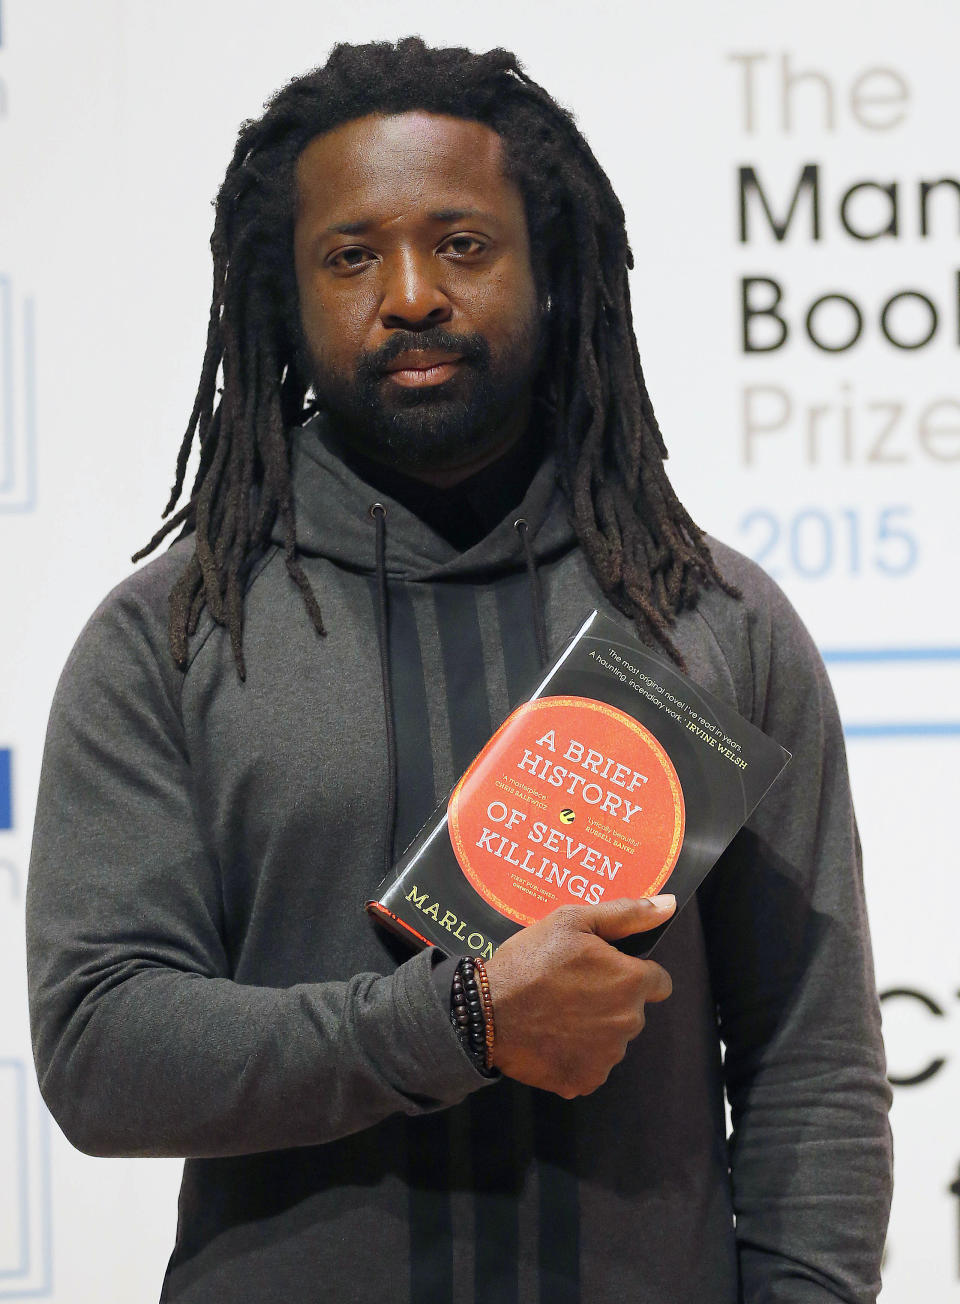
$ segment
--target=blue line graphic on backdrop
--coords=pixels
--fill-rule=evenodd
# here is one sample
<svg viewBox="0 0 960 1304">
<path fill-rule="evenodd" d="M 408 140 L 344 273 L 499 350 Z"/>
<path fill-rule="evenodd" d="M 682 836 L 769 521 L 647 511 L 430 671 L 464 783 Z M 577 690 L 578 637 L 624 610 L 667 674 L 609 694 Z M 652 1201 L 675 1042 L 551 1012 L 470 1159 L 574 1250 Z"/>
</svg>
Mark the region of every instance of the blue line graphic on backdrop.
<svg viewBox="0 0 960 1304">
<path fill-rule="evenodd" d="M 52 1219 L 49 1129 L 47 1113 L 43 1105 L 39 1106 L 37 1129 L 39 1142 L 36 1167 L 31 1173 L 27 1090 L 28 1077 L 26 1064 L 20 1059 L 0 1059 L 0 1071 L 12 1072 L 15 1091 L 14 1122 L 18 1142 L 15 1181 L 20 1220 L 19 1231 L 18 1262 L 14 1266 L 0 1268 L 0 1299 L 18 1300 L 50 1297 L 52 1290 Z M 37 1192 L 40 1282 L 34 1286 L 17 1285 L 18 1278 L 21 1282 L 33 1272 L 30 1229 L 31 1223 L 31 1185 Z"/>
<path fill-rule="evenodd" d="M 960 737 L 960 722 L 918 722 L 862 723 L 844 724 L 844 733 L 846 738 L 949 737 Z"/>
<path fill-rule="evenodd" d="M 944 645 L 927 647 L 909 647 L 821 649 L 825 664 L 903 664 L 960 663 L 960 647 Z M 845 737 L 852 738 L 960 737 L 960 720 L 942 721 L 886 722 L 844 722 Z"/>
<path fill-rule="evenodd" d="M 13 826 L 12 778 L 12 751 L 8 748 L 1 748 L 0 753 L 0 830 L 10 830 Z"/>
<path fill-rule="evenodd" d="M 0 858 L 0 881 L 6 883 L 7 900 L 17 900 L 20 895 L 20 874 L 17 866 L 12 860 Z M 5 899 L 1 895 L 0 900 Z"/>
<path fill-rule="evenodd" d="M 23 302 L 21 344 L 21 363 L 22 429 L 18 429 L 16 403 L 17 381 L 15 351 L 15 321 L 13 285 L 9 276 L 0 275 L 0 512 L 27 512 L 34 508 L 37 496 L 35 334 L 34 304 L 30 298 Z"/>
<path fill-rule="evenodd" d="M 823 659 L 827 664 L 836 663 L 926 662 L 939 661 L 960 661 L 960 647 L 942 647 L 833 649 L 822 650 Z"/>
<path fill-rule="evenodd" d="M 14 1060 L 0 1061 L 0 1069 L 5 1069 L 13 1074 L 15 1086 L 14 1127 L 17 1144 L 16 1174 L 17 1202 L 20 1213 L 18 1259 L 14 1266 L 0 1269 L 0 1278 L 22 1277 L 29 1272 L 29 1170 L 26 1088 L 26 1078 L 22 1062 Z"/>
</svg>

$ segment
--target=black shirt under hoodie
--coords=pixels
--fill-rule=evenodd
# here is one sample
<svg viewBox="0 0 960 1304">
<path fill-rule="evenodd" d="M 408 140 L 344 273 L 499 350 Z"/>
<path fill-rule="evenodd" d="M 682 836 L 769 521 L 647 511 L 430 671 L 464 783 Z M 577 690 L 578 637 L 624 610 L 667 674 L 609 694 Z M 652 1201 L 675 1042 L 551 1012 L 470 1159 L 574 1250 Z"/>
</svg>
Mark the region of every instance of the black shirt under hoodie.
<svg viewBox="0 0 960 1304">
<path fill-rule="evenodd" d="M 692 677 L 792 750 L 794 761 L 657 950 L 675 985 L 602 1089 L 573 1102 L 477 1074 L 458 1044 L 429 951 L 410 958 L 361 909 L 382 874 L 389 800 L 371 502 L 385 503 L 389 654 L 397 733 L 397 849 L 404 845 L 537 673 L 530 581 L 513 520 L 522 513 L 539 569 L 551 647 L 603 600 L 572 532 L 548 454 L 516 508 L 452 544 L 382 485 L 372 488 L 328 446 L 317 421 L 295 434 L 293 467 L 299 546 L 328 630 L 319 639 L 274 547 L 252 573 L 245 608 L 246 683 L 238 680 L 225 631 L 203 619 L 183 675 L 168 653 L 167 596 L 193 545 L 187 539 L 125 581 L 106 600 L 81 634 L 57 690 L 47 738 L 28 891 L 28 955 L 35 1054 L 42 1093 L 68 1138 L 88 1153 L 186 1156 L 177 1237 L 161 1296 L 172 1304 L 363 1302 L 736 1304 L 874 1300 L 889 1196 L 888 1098 L 856 840 L 839 723 L 821 661 L 783 595 L 758 568 L 717 542 L 713 553 L 743 600 L 709 589 L 674 629 Z M 728 1151 L 722 1103 L 725 1083 L 735 1128 Z"/>
</svg>

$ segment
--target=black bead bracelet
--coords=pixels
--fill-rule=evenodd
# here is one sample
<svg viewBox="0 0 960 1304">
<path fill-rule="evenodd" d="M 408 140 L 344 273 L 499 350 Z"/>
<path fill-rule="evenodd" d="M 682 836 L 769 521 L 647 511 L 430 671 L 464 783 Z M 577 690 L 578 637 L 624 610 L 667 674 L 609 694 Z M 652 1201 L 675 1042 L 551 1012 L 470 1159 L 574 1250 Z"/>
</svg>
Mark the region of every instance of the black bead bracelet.
<svg viewBox="0 0 960 1304">
<path fill-rule="evenodd" d="M 454 973 L 451 991 L 451 1021 L 463 1048 L 472 1059 L 477 1069 L 489 1076 L 497 1076 L 492 1064 L 494 1029 L 492 1000 L 484 963 L 479 957 L 465 957 L 459 961 Z"/>
</svg>

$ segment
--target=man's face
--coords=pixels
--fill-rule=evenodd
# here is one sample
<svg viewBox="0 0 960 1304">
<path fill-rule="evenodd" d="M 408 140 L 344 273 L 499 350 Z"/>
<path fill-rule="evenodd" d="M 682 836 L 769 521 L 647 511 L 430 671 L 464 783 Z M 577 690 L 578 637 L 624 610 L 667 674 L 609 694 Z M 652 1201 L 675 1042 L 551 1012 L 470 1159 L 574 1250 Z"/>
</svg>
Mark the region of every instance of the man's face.
<svg viewBox="0 0 960 1304">
<path fill-rule="evenodd" d="M 483 124 L 419 111 L 359 118 L 311 141 L 298 159 L 294 247 L 301 322 L 318 401 L 335 416 L 341 434 L 361 452 L 413 474 L 473 470 L 504 451 L 524 431 L 540 342 L 540 324 L 524 206 L 520 191 L 502 175 L 500 137 Z"/>
</svg>

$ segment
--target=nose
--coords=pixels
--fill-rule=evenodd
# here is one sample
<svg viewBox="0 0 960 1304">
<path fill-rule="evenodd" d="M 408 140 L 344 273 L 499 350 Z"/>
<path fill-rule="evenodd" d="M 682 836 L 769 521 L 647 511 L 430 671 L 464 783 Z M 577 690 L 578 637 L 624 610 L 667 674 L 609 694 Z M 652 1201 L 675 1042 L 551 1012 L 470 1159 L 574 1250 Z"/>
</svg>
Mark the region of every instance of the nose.
<svg viewBox="0 0 960 1304">
<path fill-rule="evenodd" d="M 442 287 L 442 269 L 435 258 L 407 249 L 383 265 L 386 277 L 380 308 L 380 323 L 387 329 L 425 329 L 448 321 L 452 314 L 452 306 Z"/>
</svg>

